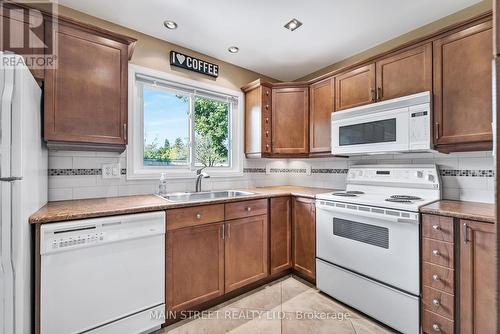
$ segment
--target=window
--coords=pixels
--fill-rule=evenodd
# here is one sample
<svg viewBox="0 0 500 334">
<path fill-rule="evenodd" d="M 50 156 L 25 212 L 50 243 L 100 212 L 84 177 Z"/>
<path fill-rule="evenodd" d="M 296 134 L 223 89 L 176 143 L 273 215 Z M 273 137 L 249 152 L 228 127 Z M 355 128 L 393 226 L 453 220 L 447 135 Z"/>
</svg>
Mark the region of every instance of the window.
<svg viewBox="0 0 500 334">
<path fill-rule="evenodd" d="M 172 177 L 189 177 L 199 168 L 208 167 L 212 175 L 218 173 L 241 174 L 241 149 L 242 138 L 234 137 L 236 133 L 242 134 L 240 127 L 240 113 L 239 104 L 241 93 L 202 84 L 192 80 L 177 78 L 173 76 L 131 65 L 132 108 L 129 108 L 130 138 L 127 153 L 127 174 L 129 178 L 157 178 L 161 171 Z"/>
</svg>

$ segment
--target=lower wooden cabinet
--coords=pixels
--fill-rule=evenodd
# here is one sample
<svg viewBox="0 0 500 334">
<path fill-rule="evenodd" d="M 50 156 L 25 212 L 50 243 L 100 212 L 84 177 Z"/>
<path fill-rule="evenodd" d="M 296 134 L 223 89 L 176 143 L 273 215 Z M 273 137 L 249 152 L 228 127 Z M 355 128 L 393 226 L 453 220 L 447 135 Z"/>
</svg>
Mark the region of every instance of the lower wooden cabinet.
<svg viewBox="0 0 500 334">
<path fill-rule="evenodd" d="M 278 273 L 290 269 L 292 266 L 291 240 L 292 236 L 291 217 L 291 197 L 278 197 L 270 199 L 270 251 L 270 274 Z"/>
<path fill-rule="evenodd" d="M 257 281 L 268 276 L 268 230 L 267 215 L 261 215 L 252 217 L 227 221 L 225 229 L 226 230 L 225 241 L 225 291 L 228 292 Z"/>
<path fill-rule="evenodd" d="M 460 227 L 461 228 L 460 237 L 460 333 L 466 334 L 473 333 L 496 333 L 496 320 L 497 310 L 495 298 L 496 297 L 495 288 L 497 276 L 495 256 L 496 252 L 496 236 L 495 232 L 496 228 L 494 224 L 477 222 L 465 220 L 460 220 Z"/>
<path fill-rule="evenodd" d="M 293 239 L 292 247 L 293 253 L 293 268 L 300 274 L 313 281 L 315 280 L 316 233 L 315 214 L 315 203 L 313 199 L 297 197 L 293 199 L 293 218 L 292 223 L 293 233 L 292 231 Z"/>
<path fill-rule="evenodd" d="M 172 230 L 167 232 L 166 273 L 166 304 L 169 311 L 187 310 L 191 307 L 224 294 L 224 255 L 223 222 Z"/>
</svg>

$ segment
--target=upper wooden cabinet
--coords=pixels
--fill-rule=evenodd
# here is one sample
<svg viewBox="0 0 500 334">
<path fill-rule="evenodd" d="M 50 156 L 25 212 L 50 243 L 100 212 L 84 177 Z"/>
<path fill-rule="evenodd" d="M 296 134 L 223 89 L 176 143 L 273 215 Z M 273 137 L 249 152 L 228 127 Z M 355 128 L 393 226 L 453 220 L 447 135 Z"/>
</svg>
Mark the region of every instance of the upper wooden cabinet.
<svg viewBox="0 0 500 334">
<path fill-rule="evenodd" d="M 377 87 L 376 96 L 377 101 L 386 100 L 413 94 L 425 91 L 432 91 L 432 44 L 428 43 L 408 50 L 391 55 L 376 62 L 376 83 Z"/>
<path fill-rule="evenodd" d="M 452 33 L 434 41 L 434 143 L 438 150 L 443 151 L 487 150 L 492 148 L 492 53 L 492 21 L 487 21 Z"/>
<path fill-rule="evenodd" d="M 136 40 L 70 21 L 59 19 L 54 32 L 51 28 L 45 30 L 47 44 L 52 42 L 51 34 L 56 34 L 55 40 L 57 45 L 52 45 L 56 51 L 58 63 L 56 68 L 45 70 L 45 88 L 44 135 L 50 147 L 71 148 L 90 145 L 96 149 L 123 151 L 127 142 L 127 98 L 128 84 L 127 79 L 129 54 L 129 48 Z"/>
<path fill-rule="evenodd" d="M 282 155 L 306 155 L 309 151 L 309 95 L 308 86 L 296 87 L 273 88 L 272 99 L 272 150 L 273 154 Z"/>
<path fill-rule="evenodd" d="M 310 121 L 309 140 L 310 146 L 309 150 L 311 154 L 331 154 L 331 115 L 334 110 L 334 94 L 335 90 L 333 77 L 328 79 L 321 81 L 310 86 Z"/>
<path fill-rule="evenodd" d="M 340 110 L 368 104 L 374 102 L 376 98 L 375 85 L 375 64 L 369 64 L 364 66 L 345 72 L 335 76 L 335 99 L 336 103 L 335 106 L 336 110 Z"/>
<path fill-rule="evenodd" d="M 272 134 L 272 129 L 271 125 L 272 115 L 272 90 L 270 84 L 260 81 L 260 80 L 251 84 L 246 87 L 242 88 L 245 93 L 245 154 L 249 157 L 266 157 L 271 155 L 272 143 L 271 144 Z"/>
<path fill-rule="evenodd" d="M 497 316 L 496 291 L 497 272 L 495 259 L 496 249 L 496 228 L 494 224 L 462 220 L 460 222 L 461 227 L 460 256 L 460 333 L 496 333 L 496 314 Z"/>
</svg>

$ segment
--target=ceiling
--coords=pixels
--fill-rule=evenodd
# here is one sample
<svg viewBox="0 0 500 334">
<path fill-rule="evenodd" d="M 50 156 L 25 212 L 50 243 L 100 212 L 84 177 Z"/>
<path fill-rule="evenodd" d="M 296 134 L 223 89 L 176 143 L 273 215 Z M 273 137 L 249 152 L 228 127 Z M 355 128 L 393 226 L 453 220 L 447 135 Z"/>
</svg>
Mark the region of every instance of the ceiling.
<svg viewBox="0 0 500 334">
<path fill-rule="evenodd" d="M 126 0 L 114 1 L 92 0 L 59 0 L 60 4 L 170 42 L 254 71 L 279 80 L 294 80 L 407 32 L 479 2 L 480 0 L 312 0 L 307 1 L 289 0 L 143 0 Z M 303 26 L 292 32 L 282 26 L 294 17 L 303 22 Z M 168 30 L 162 24 L 167 18 L 179 24 L 177 30 Z M 233 44 L 241 49 L 238 54 L 231 54 L 226 50 Z"/>
</svg>

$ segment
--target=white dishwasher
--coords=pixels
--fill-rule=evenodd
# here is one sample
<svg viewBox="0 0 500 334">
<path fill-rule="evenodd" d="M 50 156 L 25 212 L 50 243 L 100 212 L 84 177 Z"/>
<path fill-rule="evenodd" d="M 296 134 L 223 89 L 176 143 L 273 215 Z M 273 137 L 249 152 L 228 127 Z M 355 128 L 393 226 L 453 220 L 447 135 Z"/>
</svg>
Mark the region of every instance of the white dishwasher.
<svg viewBox="0 0 500 334">
<path fill-rule="evenodd" d="M 165 299 L 165 212 L 152 212 L 48 224 L 41 226 L 40 246 L 41 262 L 41 325 L 41 334 L 97 333 L 102 334 L 131 334 L 148 332 L 158 328 L 164 323 Z"/>
</svg>

